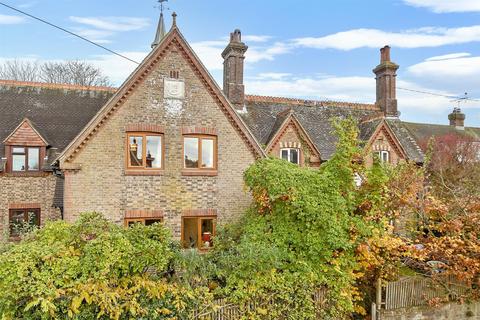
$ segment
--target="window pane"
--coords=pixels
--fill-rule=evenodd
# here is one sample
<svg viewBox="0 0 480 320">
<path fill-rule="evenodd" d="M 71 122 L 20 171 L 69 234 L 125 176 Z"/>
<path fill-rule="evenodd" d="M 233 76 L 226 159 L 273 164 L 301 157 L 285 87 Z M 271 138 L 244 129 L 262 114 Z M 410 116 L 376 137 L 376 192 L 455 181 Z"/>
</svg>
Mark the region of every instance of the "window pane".
<svg viewBox="0 0 480 320">
<path fill-rule="evenodd" d="M 201 244 L 202 248 L 208 248 L 213 246 L 212 238 L 213 236 L 213 230 L 214 224 L 213 219 L 202 219 L 201 222 L 201 239 L 202 243 Z"/>
<path fill-rule="evenodd" d="M 285 160 L 289 161 L 289 158 L 288 149 L 282 149 L 281 152 L 281 157 L 284 161 Z"/>
<path fill-rule="evenodd" d="M 156 223 L 160 223 L 163 221 L 160 219 L 146 219 L 145 221 L 145 225 L 147 226 L 152 225 Z"/>
<path fill-rule="evenodd" d="M 28 151 L 28 170 L 39 170 L 39 149 L 37 148 L 29 148 Z"/>
<path fill-rule="evenodd" d="M 297 164 L 298 164 L 299 161 L 298 160 L 299 156 L 298 158 L 298 150 L 296 149 L 290 149 L 290 162 Z"/>
<path fill-rule="evenodd" d="M 25 166 L 26 156 L 24 155 L 14 155 L 16 154 L 12 155 L 12 170 L 15 171 L 25 171 Z"/>
<path fill-rule="evenodd" d="M 147 141 L 147 146 L 146 167 L 149 168 L 161 168 L 162 152 L 161 136 L 148 136 L 146 137 Z"/>
<path fill-rule="evenodd" d="M 208 139 L 202 139 L 202 167 L 205 168 L 213 168 L 214 166 L 214 140 Z"/>
<path fill-rule="evenodd" d="M 11 212 L 10 217 L 9 226 L 10 224 L 10 236 L 15 236 L 19 234 L 19 232 L 23 225 L 24 221 L 24 211 L 22 210 L 16 210 Z"/>
<path fill-rule="evenodd" d="M 22 148 L 14 147 L 12 151 L 14 153 L 20 153 L 24 154 L 25 152 L 24 148 Z"/>
<path fill-rule="evenodd" d="M 188 168 L 198 168 L 198 138 L 195 138 L 188 137 L 184 138 L 184 147 L 185 167 Z"/>
<path fill-rule="evenodd" d="M 143 137 L 139 136 L 131 136 L 129 139 L 129 148 L 130 166 L 143 166 L 143 157 L 142 153 L 143 141 Z"/>
<path fill-rule="evenodd" d="M 382 151 L 382 162 L 388 162 L 389 160 L 389 152 L 387 151 Z"/>
<path fill-rule="evenodd" d="M 197 246 L 198 234 L 198 219 L 196 218 L 184 218 L 183 223 L 183 246 L 186 248 L 196 248 Z"/>
<path fill-rule="evenodd" d="M 38 210 L 27 210 L 27 221 L 24 222 L 30 226 L 38 226 L 40 225 L 39 214 Z"/>
</svg>

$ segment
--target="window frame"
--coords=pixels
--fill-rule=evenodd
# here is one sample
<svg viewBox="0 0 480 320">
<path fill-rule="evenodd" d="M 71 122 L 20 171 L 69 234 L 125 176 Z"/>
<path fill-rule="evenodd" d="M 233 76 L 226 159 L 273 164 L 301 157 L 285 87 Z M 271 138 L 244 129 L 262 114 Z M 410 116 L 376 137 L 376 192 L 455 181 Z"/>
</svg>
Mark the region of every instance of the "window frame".
<svg viewBox="0 0 480 320">
<path fill-rule="evenodd" d="M 42 148 L 38 146 L 27 146 L 11 145 L 10 148 L 8 158 L 9 156 L 10 162 L 10 171 L 17 174 L 20 173 L 33 173 L 40 172 L 41 170 L 41 160 Z M 32 149 L 37 149 L 38 151 L 38 169 L 31 170 L 29 167 L 29 150 Z M 25 159 L 24 164 L 25 170 L 14 170 L 13 161 L 13 160 L 14 155 L 20 155 L 25 156 Z M 13 150 L 17 148 L 21 148 L 25 151 L 23 153 L 15 152 Z"/>
<path fill-rule="evenodd" d="M 379 158 L 377 159 L 381 162 L 379 163 L 390 163 L 390 151 L 386 150 L 378 150 L 373 153 Z M 386 160 L 384 160 L 383 155 L 385 154 L 387 155 Z"/>
<path fill-rule="evenodd" d="M 286 160 L 282 158 L 282 151 L 287 150 L 288 152 L 288 157 L 289 159 L 285 161 L 291 162 L 289 163 L 300 165 L 301 161 L 301 152 L 300 148 L 295 148 L 291 147 L 293 148 L 280 148 L 280 159 L 284 160 Z M 291 149 L 297 150 L 297 163 L 290 161 Z"/>
<path fill-rule="evenodd" d="M 127 173 L 130 172 L 163 172 L 165 164 L 165 141 L 163 133 L 159 133 L 143 131 L 127 131 L 126 134 L 126 156 L 125 154 L 126 169 Z M 160 168 L 150 168 L 146 166 L 147 156 L 147 137 L 152 137 L 156 136 L 160 137 L 161 146 L 160 147 L 161 151 Z M 130 157 L 130 137 L 133 136 L 142 137 L 142 166 L 131 166 Z"/>
<path fill-rule="evenodd" d="M 21 235 L 15 234 L 13 234 L 11 228 L 12 228 L 11 223 L 12 217 L 14 212 L 18 211 L 22 211 L 24 216 L 23 223 L 27 222 L 28 221 L 28 217 L 27 215 L 29 211 L 33 211 L 37 214 L 37 218 L 38 224 L 34 224 L 38 227 L 42 226 L 41 225 L 41 208 L 10 208 L 8 211 L 8 227 L 9 237 L 14 239 L 19 237 Z"/>
<path fill-rule="evenodd" d="M 161 217 L 146 217 L 142 218 L 124 218 L 124 226 L 128 228 L 130 222 L 143 223 L 141 224 L 146 225 L 146 222 L 150 220 L 158 220 L 159 223 L 163 223 L 164 221 L 165 220 Z"/>
<path fill-rule="evenodd" d="M 202 229 L 202 221 L 207 220 L 212 220 L 212 233 L 211 238 L 215 237 L 216 233 L 216 229 L 217 217 L 215 216 L 207 216 L 204 215 L 200 216 L 182 216 L 181 225 L 181 245 L 183 249 L 193 249 L 193 247 L 185 246 L 186 240 L 184 239 L 185 233 L 184 227 L 185 223 L 185 219 L 195 219 L 197 222 L 197 244 L 194 248 L 201 251 L 206 251 L 211 249 L 214 246 L 206 247 L 201 246 L 202 240 L 201 227 Z"/>
<path fill-rule="evenodd" d="M 196 173 L 194 172 L 201 173 L 216 173 L 218 169 L 218 139 L 216 135 L 200 134 L 182 134 L 182 169 L 183 173 L 188 175 L 189 172 Z M 198 138 L 198 166 L 195 168 L 187 168 L 185 161 L 185 138 Z M 203 140 L 213 140 L 213 167 L 207 168 L 202 167 L 202 152 Z"/>
</svg>

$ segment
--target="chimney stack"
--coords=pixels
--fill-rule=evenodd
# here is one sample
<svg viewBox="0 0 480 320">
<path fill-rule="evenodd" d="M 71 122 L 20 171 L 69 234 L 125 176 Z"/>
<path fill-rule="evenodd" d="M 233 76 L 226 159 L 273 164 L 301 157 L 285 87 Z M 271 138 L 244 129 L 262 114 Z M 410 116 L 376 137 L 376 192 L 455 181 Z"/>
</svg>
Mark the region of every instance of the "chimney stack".
<svg viewBox="0 0 480 320">
<path fill-rule="evenodd" d="M 238 110 L 242 110 L 244 106 L 245 96 L 245 91 L 243 82 L 244 64 L 245 55 L 244 55 L 248 48 L 241 40 L 241 31 L 237 29 L 232 33 L 230 35 L 230 42 L 221 54 L 224 60 L 223 91 L 228 98 Z"/>
<path fill-rule="evenodd" d="M 390 60 L 390 46 L 386 46 L 380 49 L 380 63 L 373 71 L 376 76 L 376 103 L 384 113 L 385 117 L 396 118 L 399 116 L 396 95 L 396 72 L 399 66 Z"/>
<path fill-rule="evenodd" d="M 464 121 L 466 117 L 464 113 L 462 113 L 460 108 L 454 108 L 452 112 L 448 116 L 449 121 L 451 126 L 455 126 L 456 129 L 460 130 L 464 130 Z"/>
</svg>

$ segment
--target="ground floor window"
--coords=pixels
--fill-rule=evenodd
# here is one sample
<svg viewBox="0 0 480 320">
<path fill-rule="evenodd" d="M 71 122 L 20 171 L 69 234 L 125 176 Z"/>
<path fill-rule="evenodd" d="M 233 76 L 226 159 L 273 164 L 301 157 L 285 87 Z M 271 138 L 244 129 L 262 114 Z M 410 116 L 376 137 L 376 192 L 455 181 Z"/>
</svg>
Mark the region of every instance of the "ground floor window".
<svg viewBox="0 0 480 320">
<path fill-rule="evenodd" d="M 182 243 L 184 248 L 190 248 L 207 249 L 213 246 L 213 237 L 215 234 L 215 225 L 216 219 L 213 217 L 183 217 L 182 226 Z"/>
<path fill-rule="evenodd" d="M 128 227 L 132 226 L 135 224 L 142 224 L 147 226 L 151 225 L 155 223 L 162 223 L 164 219 L 160 218 L 125 218 L 125 226 Z"/>
<path fill-rule="evenodd" d="M 11 237 L 16 237 L 21 236 L 22 232 L 26 232 L 30 230 L 36 226 L 40 226 L 40 209 L 11 209 L 9 212 L 9 229 Z"/>
</svg>

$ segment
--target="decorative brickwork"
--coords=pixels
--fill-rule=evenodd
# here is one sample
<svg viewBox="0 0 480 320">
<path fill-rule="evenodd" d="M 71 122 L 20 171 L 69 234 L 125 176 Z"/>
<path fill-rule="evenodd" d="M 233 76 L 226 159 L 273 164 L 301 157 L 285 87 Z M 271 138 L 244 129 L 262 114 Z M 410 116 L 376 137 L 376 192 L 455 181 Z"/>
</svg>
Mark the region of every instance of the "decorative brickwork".
<svg viewBox="0 0 480 320">
<path fill-rule="evenodd" d="M 184 210 L 182 216 L 184 217 L 188 217 L 205 216 L 216 217 L 217 215 L 217 210 L 215 209 L 186 209 L 188 210 Z"/>
<path fill-rule="evenodd" d="M 127 132 L 143 132 L 160 133 L 164 133 L 164 127 L 160 125 L 143 123 L 135 123 L 131 124 L 127 124 L 126 129 Z"/>
<path fill-rule="evenodd" d="M 182 216 L 186 210 L 216 209 L 219 224 L 239 218 L 251 202 L 251 196 L 245 193 L 243 185 L 243 172 L 259 156 L 247 133 L 240 130 L 241 121 L 226 108 L 217 93 L 212 92 L 210 86 L 186 53 L 180 39 L 172 39 L 165 39 L 170 44 L 163 42 L 154 50 L 161 50 L 161 58 L 150 57 L 156 64 L 145 65 L 147 72 L 142 75 L 142 80 L 130 79 L 134 84 L 128 89 L 124 89 L 129 95 L 113 98 L 115 108 L 101 111 L 102 117 L 93 121 L 95 130 L 83 135 L 74 143 L 76 152 L 67 154 L 61 163 L 61 167 L 79 169 L 66 171 L 64 196 L 65 218 L 68 222 L 76 220 L 81 212 L 96 211 L 100 212 L 113 221 L 122 223 L 126 214 L 132 210 L 162 210 L 164 223 L 173 231 L 175 237 L 180 238 Z M 155 124 L 164 127 L 165 163 L 163 175 L 130 176 L 125 174 L 125 153 L 126 126 L 133 123 Z M 198 128 L 217 134 L 218 148 L 218 168 L 216 176 L 182 176 L 183 162 L 183 138 L 182 133 L 184 128 Z M 185 84 L 185 96 L 184 100 L 172 99 L 164 99 L 163 88 L 164 78 L 169 77 L 172 67 L 179 71 L 180 78 Z M 117 105 L 116 99 L 122 100 Z"/>
<path fill-rule="evenodd" d="M 367 149 L 369 152 L 366 159 L 367 165 L 369 166 L 373 164 L 373 152 L 384 151 L 389 151 L 389 162 L 396 165 L 399 161 L 407 159 L 406 155 L 401 146 L 396 138 L 393 133 L 385 122 L 384 123 L 380 124 L 371 138 L 367 145 Z"/>
</svg>

